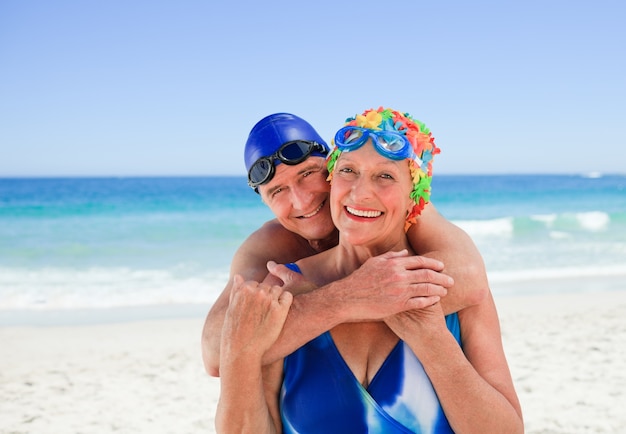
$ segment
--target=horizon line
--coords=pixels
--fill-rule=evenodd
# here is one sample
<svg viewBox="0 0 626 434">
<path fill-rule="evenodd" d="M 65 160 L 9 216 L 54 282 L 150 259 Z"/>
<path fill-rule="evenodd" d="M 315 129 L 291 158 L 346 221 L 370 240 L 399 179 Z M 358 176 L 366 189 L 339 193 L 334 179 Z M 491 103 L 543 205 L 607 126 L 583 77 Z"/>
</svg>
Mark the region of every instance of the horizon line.
<svg viewBox="0 0 626 434">
<path fill-rule="evenodd" d="M 247 174 L 127 174 L 123 175 L 119 174 L 53 174 L 31 175 L 27 174 L 19 175 L 8 175 L 0 174 L 0 179 L 81 179 L 105 179 L 146 178 L 201 178 L 222 177 L 245 178 Z M 591 178 L 599 178 L 607 176 L 626 176 L 626 172 L 581 171 L 561 172 L 554 172 L 543 171 L 539 172 L 451 172 L 437 173 L 432 177 L 447 176 L 579 176 Z"/>
</svg>

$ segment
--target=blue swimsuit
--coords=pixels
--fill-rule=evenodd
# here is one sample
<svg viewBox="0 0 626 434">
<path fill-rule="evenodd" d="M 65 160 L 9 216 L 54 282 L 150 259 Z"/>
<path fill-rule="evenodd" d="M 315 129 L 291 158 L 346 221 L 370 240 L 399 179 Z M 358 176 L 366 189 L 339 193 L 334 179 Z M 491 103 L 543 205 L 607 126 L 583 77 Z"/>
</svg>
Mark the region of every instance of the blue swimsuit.
<svg viewBox="0 0 626 434">
<path fill-rule="evenodd" d="M 453 433 L 445 416 L 433 387 L 420 362 L 406 343 L 400 340 L 391 352 L 367 388 L 358 381 L 336 347 L 330 332 L 326 332 L 286 357 L 284 363 L 284 377 L 280 399 L 280 409 L 284 434 L 335 433 L 347 434 L 354 433 Z M 447 327 L 460 344 L 460 326 L 457 314 L 446 316 Z"/>
</svg>

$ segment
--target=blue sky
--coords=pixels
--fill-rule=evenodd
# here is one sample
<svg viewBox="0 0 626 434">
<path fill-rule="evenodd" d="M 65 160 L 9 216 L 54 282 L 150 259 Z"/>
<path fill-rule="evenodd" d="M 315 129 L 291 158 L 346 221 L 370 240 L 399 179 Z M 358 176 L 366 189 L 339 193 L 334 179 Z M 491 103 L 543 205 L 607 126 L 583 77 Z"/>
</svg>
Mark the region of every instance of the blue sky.
<svg viewBox="0 0 626 434">
<path fill-rule="evenodd" d="M 244 175 L 243 146 L 253 123 L 269 113 L 287 111 L 308 119 L 328 140 L 346 118 L 371 107 L 385 106 L 408 112 L 428 124 L 442 152 L 435 161 L 435 173 L 547 173 L 626 172 L 626 7 L 622 1 L 472 1 L 264 1 L 128 1 L 7 0 L 0 2 L 0 176 Z"/>
</svg>

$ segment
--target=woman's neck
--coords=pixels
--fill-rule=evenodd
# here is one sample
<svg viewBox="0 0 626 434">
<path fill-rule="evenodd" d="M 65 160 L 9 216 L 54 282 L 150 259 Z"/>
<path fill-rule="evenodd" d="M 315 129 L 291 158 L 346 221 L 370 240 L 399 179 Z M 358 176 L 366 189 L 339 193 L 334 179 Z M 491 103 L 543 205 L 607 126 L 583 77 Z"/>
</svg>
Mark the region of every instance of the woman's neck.
<svg viewBox="0 0 626 434">
<path fill-rule="evenodd" d="M 337 265 L 346 276 L 350 274 L 364 264 L 368 259 L 391 251 L 396 252 L 407 250 L 411 256 L 415 254 L 407 238 L 404 236 L 397 240 L 388 240 L 384 242 L 370 245 L 354 245 L 342 241 L 340 236 L 339 245 L 333 251 Z"/>
</svg>

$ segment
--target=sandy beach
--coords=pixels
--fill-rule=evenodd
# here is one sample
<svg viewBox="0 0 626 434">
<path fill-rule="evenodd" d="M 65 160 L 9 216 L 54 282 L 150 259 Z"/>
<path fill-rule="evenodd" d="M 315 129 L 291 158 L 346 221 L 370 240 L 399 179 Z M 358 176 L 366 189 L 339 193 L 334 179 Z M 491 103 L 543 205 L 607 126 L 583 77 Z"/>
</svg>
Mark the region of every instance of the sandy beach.
<svg viewBox="0 0 626 434">
<path fill-rule="evenodd" d="M 53 326 L 0 326 L 0 433 L 214 433 L 214 414 L 219 393 L 219 380 L 208 376 L 203 370 L 199 345 L 203 316 L 195 314 L 192 318 L 164 319 Z M 527 433 L 614 433 L 626 431 L 626 415 L 622 409 L 626 400 L 626 289 L 606 292 L 586 292 L 578 294 L 515 296 L 496 296 L 505 348 L 515 383 L 523 408 Z"/>
</svg>

